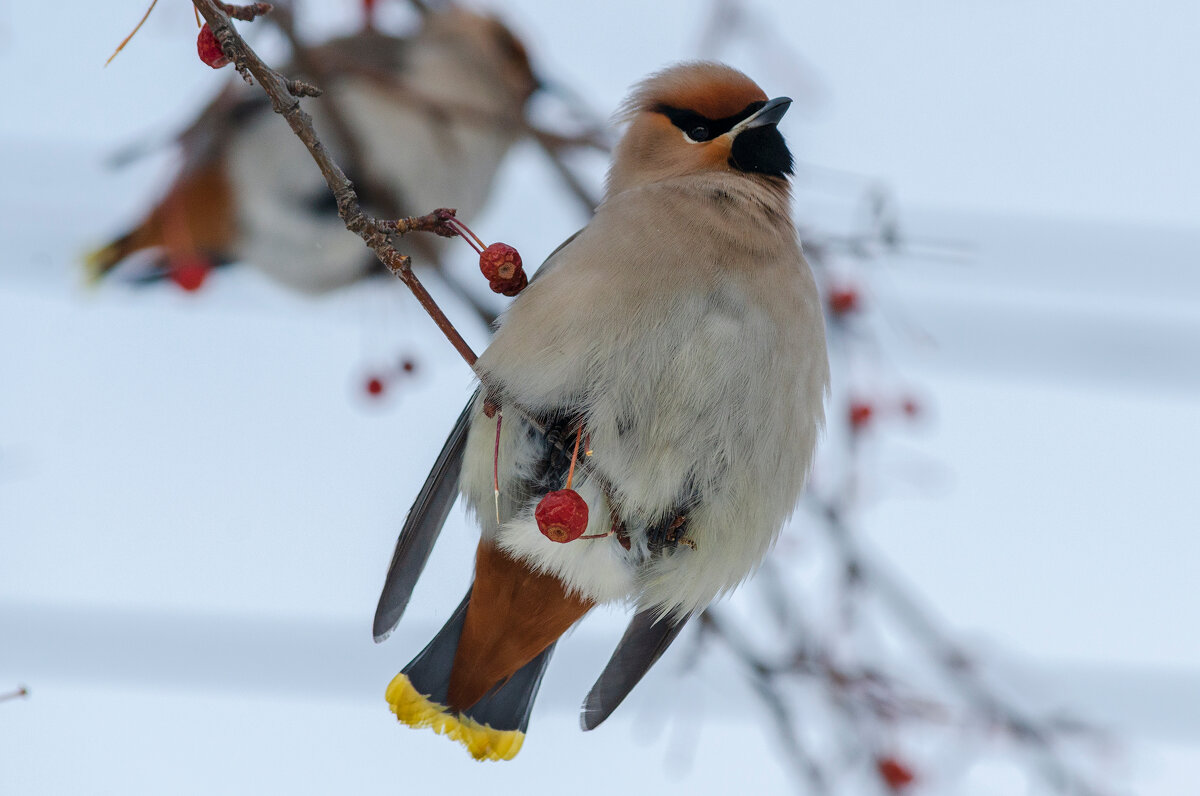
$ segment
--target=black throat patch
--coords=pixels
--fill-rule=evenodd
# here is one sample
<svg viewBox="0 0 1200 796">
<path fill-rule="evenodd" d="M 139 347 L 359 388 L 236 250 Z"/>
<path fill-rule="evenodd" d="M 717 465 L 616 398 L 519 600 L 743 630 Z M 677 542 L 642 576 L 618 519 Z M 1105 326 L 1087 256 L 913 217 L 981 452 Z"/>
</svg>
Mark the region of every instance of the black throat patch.
<svg viewBox="0 0 1200 796">
<path fill-rule="evenodd" d="M 738 135 L 734 140 L 728 164 L 734 168 L 743 171 L 778 177 L 793 174 L 793 158 L 776 126 L 772 124 L 748 129 Z"/>
</svg>

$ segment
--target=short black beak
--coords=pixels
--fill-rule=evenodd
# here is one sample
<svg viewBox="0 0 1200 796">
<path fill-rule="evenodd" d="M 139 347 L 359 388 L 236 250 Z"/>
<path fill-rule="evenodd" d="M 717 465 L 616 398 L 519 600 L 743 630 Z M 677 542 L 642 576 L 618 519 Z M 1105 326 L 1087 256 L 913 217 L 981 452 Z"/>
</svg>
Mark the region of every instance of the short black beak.
<svg viewBox="0 0 1200 796">
<path fill-rule="evenodd" d="M 738 127 L 744 129 L 748 129 L 777 124 L 785 114 L 793 100 L 787 97 L 779 97 L 770 100 L 752 116 L 742 122 Z"/>
<path fill-rule="evenodd" d="M 730 165 L 741 171 L 775 177 L 785 177 L 793 172 L 793 159 L 777 126 L 792 102 L 791 98 L 779 97 L 768 101 L 755 113 L 733 127 L 728 134 L 732 139 L 730 154 Z"/>
</svg>

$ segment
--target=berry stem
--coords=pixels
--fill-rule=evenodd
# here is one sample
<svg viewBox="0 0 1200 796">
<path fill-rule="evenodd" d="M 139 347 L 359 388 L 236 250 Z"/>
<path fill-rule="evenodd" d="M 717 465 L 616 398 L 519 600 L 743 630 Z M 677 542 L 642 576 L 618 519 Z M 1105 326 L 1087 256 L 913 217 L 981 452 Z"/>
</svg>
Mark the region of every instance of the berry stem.
<svg viewBox="0 0 1200 796">
<path fill-rule="evenodd" d="M 121 52 L 133 37 L 135 36 L 146 21 L 156 5 L 158 0 L 153 0 L 136 26 L 121 42 L 105 62 L 105 67 Z"/>
<path fill-rule="evenodd" d="M 572 489 L 573 474 L 581 439 L 583 426 L 582 422 L 577 430 L 576 440 L 574 446 L 565 488 Z"/>
<path fill-rule="evenodd" d="M 11 692 L 0 694 L 0 702 L 21 698 L 27 697 L 29 693 L 27 687 L 21 686 Z"/>
<path fill-rule="evenodd" d="M 502 413 L 497 413 L 496 420 L 496 430 L 494 450 L 493 475 L 494 477 L 494 499 L 497 525 L 501 523 L 498 502 L 499 496 L 498 471 L 498 462 L 502 417 Z"/>
<path fill-rule="evenodd" d="M 478 254 L 481 254 L 486 247 L 478 236 L 468 227 L 462 222 L 455 217 L 451 217 L 446 220 L 446 225 L 454 228 L 465 241 L 475 249 Z"/>
</svg>

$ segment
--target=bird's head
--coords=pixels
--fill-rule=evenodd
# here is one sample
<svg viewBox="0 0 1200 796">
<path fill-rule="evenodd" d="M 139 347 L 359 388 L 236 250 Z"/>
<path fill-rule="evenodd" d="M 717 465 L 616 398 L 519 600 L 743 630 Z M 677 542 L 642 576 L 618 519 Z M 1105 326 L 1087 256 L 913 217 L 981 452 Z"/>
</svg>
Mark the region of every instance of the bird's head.
<svg viewBox="0 0 1200 796">
<path fill-rule="evenodd" d="M 499 19 L 462 8 L 451 4 L 443 10 L 429 13 L 425 21 L 427 33 L 440 39 L 453 49 L 458 57 L 475 65 L 485 77 L 502 85 L 506 97 L 510 97 L 523 106 L 540 84 L 534 74 L 527 49 L 518 37 Z"/>
<path fill-rule="evenodd" d="M 652 75 L 637 86 L 618 114 L 629 126 L 617 147 L 608 179 L 608 195 L 633 187 L 669 178 L 711 172 L 732 172 L 784 180 L 792 171 L 792 156 L 776 126 L 792 101 L 786 97 L 769 99 L 762 89 L 744 74 L 720 63 L 693 62 L 677 65 Z"/>
</svg>

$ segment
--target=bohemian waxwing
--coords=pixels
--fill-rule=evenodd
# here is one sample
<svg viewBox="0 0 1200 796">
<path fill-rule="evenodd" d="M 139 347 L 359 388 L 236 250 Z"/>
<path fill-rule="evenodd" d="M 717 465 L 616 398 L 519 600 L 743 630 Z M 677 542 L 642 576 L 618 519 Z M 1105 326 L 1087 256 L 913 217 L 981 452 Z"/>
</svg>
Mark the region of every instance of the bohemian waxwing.
<svg viewBox="0 0 1200 796">
<path fill-rule="evenodd" d="M 484 203 L 500 161 L 523 130 L 523 108 L 537 85 L 523 45 L 498 21 L 455 7 L 425 14 L 420 30 L 407 39 L 386 35 L 372 28 L 310 48 L 306 59 L 284 69 L 285 75 L 306 74 L 305 63 L 320 63 L 323 97 L 305 102 L 320 137 L 348 170 L 367 209 L 391 218 L 451 205 L 468 218 Z M 91 255 L 87 266 L 99 278 L 138 250 L 155 248 L 159 265 L 150 277 L 165 275 L 172 263 L 200 259 L 214 265 L 238 260 L 249 263 L 285 285 L 306 293 L 321 293 L 354 281 L 379 268 L 377 261 L 340 219 L 332 196 L 302 143 L 274 113 L 262 91 L 235 77 L 180 138 L 184 165 L 165 195 L 133 229 Z M 358 151 L 348 152 L 338 125 L 327 109 L 335 101 Z M 356 164 L 367 173 L 352 173 Z"/>
<path fill-rule="evenodd" d="M 602 723 L 674 639 L 688 618 L 745 579 L 761 562 L 799 498 L 823 421 L 829 374 L 820 301 L 790 215 L 791 156 L 776 126 L 791 100 L 769 97 L 745 75 L 724 65 L 704 62 L 675 65 L 637 85 L 619 117 L 629 125 L 615 151 L 604 198 L 590 223 L 555 251 L 505 313 L 494 340 L 477 361 L 481 387 L 462 414 L 405 522 L 375 615 L 374 634 L 381 641 L 396 624 L 459 490 L 481 525 L 473 586 L 442 630 L 390 684 L 386 696 L 400 722 L 431 727 L 464 743 L 477 759 L 510 759 L 520 748 L 536 692 L 556 640 L 594 605 L 627 600 L 637 608 L 631 624 L 583 705 L 584 730 Z M 565 543 L 551 540 L 562 528 L 538 528 L 548 493 L 564 489 L 573 469 L 573 489 L 587 504 L 586 527 L 576 526 Z"/>
</svg>

